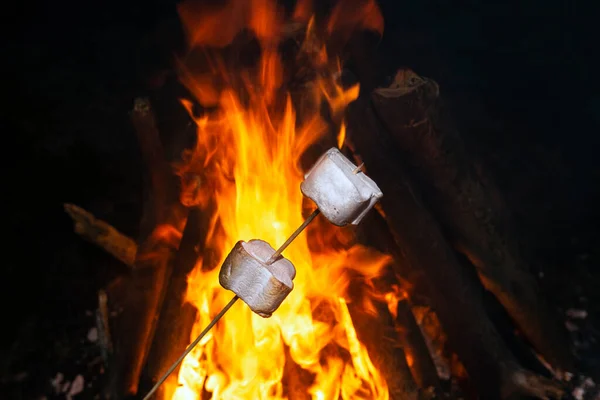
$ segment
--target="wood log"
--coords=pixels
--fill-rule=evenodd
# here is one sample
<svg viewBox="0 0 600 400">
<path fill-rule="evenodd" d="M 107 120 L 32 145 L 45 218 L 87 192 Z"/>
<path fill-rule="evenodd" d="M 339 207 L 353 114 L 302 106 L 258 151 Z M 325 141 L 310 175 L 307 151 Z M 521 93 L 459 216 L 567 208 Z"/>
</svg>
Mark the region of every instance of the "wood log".
<svg viewBox="0 0 600 400">
<path fill-rule="evenodd" d="M 98 307 L 95 314 L 96 322 L 96 326 L 98 333 L 98 341 L 101 349 L 101 353 L 105 366 L 110 366 L 113 353 L 113 346 L 110 331 L 109 315 L 107 293 L 103 290 L 98 291 Z"/>
<path fill-rule="evenodd" d="M 399 335 L 409 361 L 409 366 L 418 385 L 425 391 L 427 391 L 437 396 L 441 395 L 442 391 L 441 385 L 437 370 L 421 331 L 414 317 L 409 299 L 406 297 L 400 299 L 397 304 L 395 320 Z"/>
<path fill-rule="evenodd" d="M 417 399 L 422 398 L 418 387 L 414 380 L 410 369 L 407 363 L 406 357 L 395 330 L 394 321 L 385 303 L 378 301 L 372 303 L 376 313 L 370 313 L 366 311 L 361 298 L 361 288 L 355 288 L 352 292 L 352 302 L 347 305 L 354 325 L 358 339 L 364 344 L 373 364 L 387 381 L 390 399 L 397 400 Z"/>
<path fill-rule="evenodd" d="M 196 265 L 199 255 L 203 253 L 206 236 L 212 221 L 212 210 L 203 210 L 196 207 L 190 211 L 178 251 L 173 261 L 172 272 L 166 289 L 165 296 L 158 319 L 155 335 L 149 353 L 146 367 L 151 387 L 157 382 L 184 351 L 191 341 L 190 335 L 196 319 L 197 309 L 191 304 L 186 302 L 187 288 L 187 277 Z M 170 376 L 170 380 L 176 384 L 179 370 L 179 365 Z M 168 398 L 159 390 L 157 398 Z M 166 389 L 177 385 L 163 385 L 161 389 Z"/>
<path fill-rule="evenodd" d="M 403 249 L 398 246 L 381 211 L 379 206 L 375 212 L 371 212 L 365 216 L 356 230 L 356 237 L 359 242 L 375 249 L 382 253 L 391 255 L 394 259 L 393 270 L 395 273 L 395 278 L 402 286 L 404 290 L 408 291 L 411 298 L 417 298 L 426 304 L 430 304 L 429 295 L 426 291 L 430 288 L 425 281 L 427 278 L 422 269 L 415 268 L 407 261 Z"/>
<path fill-rule="evenodd" d="M 482 397 L 488 399 L 506 398 L 515 393 L 535 396 L 541 398 L 560 398 L 563 392 L 559 384 L 539 376 L 521 367 L 502 340 L 482 305 L 481 288 L 466 276 L 453 250 L 447 242 L 435 219 L 423 204 L 419 194 L 409 180 L 392 140 L 376 116 L 375 109 L 369 96 L 362 96 L 347 109 L 348 132 L 348 143 L 355 153 L 365 164 L 367 174 L 375 180 L 384 193 L 380 203 L 393 236 L 412 267 L 422 269 L 426 275 L 432 303 L 448 336 L 449 343 L 459 356 Z"/>
<path fill-rule="evenodd" d="M 179 244 L 178 227 L 185 218 L 185 212 L 180 205 L 175 183 L 175 177 L 166 161 L 155 120 L 148 99 L 136 99 L 131 116 L 144 161 L 147 167 L 145 202 L 140 229 L 141 235 L 134 267 L 129 275 L 113 287 L 121 293 L 109 294 L 109 302 L 113 299 L 123 299 L 119 307 L 123 310 L 116 319 L 112 328 L 114 344 L 114 364 L 110 370 L 109 385 L 112 396 L 119 398 L 137 394 L 139 378 L 151 344 L 159 310 L 164 296 L 165 283 L 169 281 L 169 261 Z"/>
<path fill-rule="evenodd" d="M 460 379 L 467 378 L 467 374 L 452 374 L 453 355 L 447 345 L 447 336 L 442 328 L 437 315 L 434 311 L 431 306 L 417 305 L 413 304 L 411 308 L 412 313 L 425 341 L 425 342 L 437 371 L 438 376 L 443 380 L 449 381 L 453 379 Z"/>
<path fill-rule="evenodd" d="M 417 296 L 422 299 L 428 299 L 425 285 L 422 281 L 424 277 L 422 271 L 414 270 L 410 263 L 406 262 L 404 254 L 397 245 L 389 229 L 385 220 L 379 212 L 370 212 L 356 229 L 356 235 L 359 242 L 394 257 L 394 262 L 392 268 L 397 277 L 385 277 L 386 283 L 390 285 L 398 285 L 405 291 Z M 408 363 L 414 378 L 421 389 L 436 394 L 440 394 L 442 390 L 438 374 L 425 340 L 412 312 L 409 297 L 403 297 L 398 301 L 396 313 L 395 326 L 399 333 L 399 339 L 408 358 L 412 359 L 412 363 Z"/>
<path fill-rule="evenodd" d="M 137 244 L 134 240 L 123 234 L 106 222 L 97 218 L 92 214 L 80 207 L 73 204 L 65 203 L 64 209 L 74 222 L 74 231 L 85 239 L 103 249 L 110 254 L 129 267 L 133 267 L 134 265 L 137 252 Z"/>
<path fill-rule="evenodd" d="M 548 307 L 528 266 L 520 252 L 508 210 L 492 180 L 486 176 L 466 147 L 442 104 L 437 83 L 430 79 L 424 78 L 407 69 L 399 70 L 394 81 L 390 87 L 378 89 L 372 93 L 372 107 L 384 127 L 391 135 L 398 150 L 397 156 L 405 160 L 408 173 L 422 192 L 424 202 L 440 223 L 445 233 L 456 249 L 465 254 L 477 269 L 483 285 L 494 294 L 530 342 L 555 369 L 572 372 L 573 362 L 566 330 L 557 317 Z"/>
</svg>

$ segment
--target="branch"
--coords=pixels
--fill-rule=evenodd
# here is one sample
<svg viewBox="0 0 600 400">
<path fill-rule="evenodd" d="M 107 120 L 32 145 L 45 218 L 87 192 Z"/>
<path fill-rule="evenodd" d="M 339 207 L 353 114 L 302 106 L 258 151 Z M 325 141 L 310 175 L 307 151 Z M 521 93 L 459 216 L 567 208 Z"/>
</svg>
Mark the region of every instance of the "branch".
<svg viewBox="0 0 600 400">
<path fill-rule="evenodd" d="M 64 208 L 67 213 L 72 219 L 74 223 L 74 231 L 88 241 L 100 247 L 126 265 L 130 267 L 134 266 L 137 250 L 137 245 L 134 240 L 123 234 L 106 222 L 97 218 L 92 214 L 82 208 L 70 203 L 65 203 Z"/>
</svg>

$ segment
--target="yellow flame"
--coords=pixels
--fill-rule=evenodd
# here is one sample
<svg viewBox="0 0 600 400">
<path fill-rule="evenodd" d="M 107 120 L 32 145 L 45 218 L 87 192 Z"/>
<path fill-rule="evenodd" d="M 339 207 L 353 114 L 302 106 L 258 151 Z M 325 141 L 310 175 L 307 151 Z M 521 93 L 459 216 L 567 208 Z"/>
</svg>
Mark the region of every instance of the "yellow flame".
<svg viewBox="0 0 600 400">
<path fill-rule="evenodd" d="M 290 94 L 281 91 L 285 74 L 276 48 L 283 21 L 274 1 L 269 0 L 229 1 L 223 9 L 199 11 L 185 2 L 180 10 L 191 42 L 196 45 L 225 45 L 233 40 L 235 29 L 228 25 L 223 38 L 207 28 L 227 24 L 228 11 L 244 9 L 248 13 L 228 18 L 238 29 L 250 27 L 260 41 L 262 54 L 256 67 L 234 72 L 223 67 L 216 75 L 230 77 L 234 73 L 244 77 L 244 88 L 227 85 L 217 88 L 212 80 L 182 66 L 182 81 L 201 103 L 205 100 L 219 105 L 218 112 L 195 118 L 190 101 L 181 101 L 197 124 L 197 144 L 179 168 L 186 205 L 200 206 L 207 212 L 214 212 L 214 222 L 206 239 L 206 252 L 188 279 L 187 300 L 199 310 L 190 341 L 207 325 L 212 318 L 233 296 L 218 284 L 219 266 L 238 240 L 263 239 L 276 248 L 304 221 L 303 210 L 312 207 L 299 191 L 303 176 L 301 157 L 310 146 L 327 134 L 328 125 L 316 110 L 299 121 Z M 247 306 L 239 301 L 184 361 L 178 377 L 170 381 L 168 391 L 172 399 L 213 399 L 286 399 L 284 370 L 286 351 L 297 366 L 306 370 L 310 378 L 305 391 L 315 399 L 388 399 L 387 384 L 371 362 L 364 346 L 358 339 L 345 302 L 351 269 L 371 278 L 377 276 L 390 259 L 361 246 L 332 250 L 325 243 L 339 228 L 317 222 L 312 230 L 310 243 L 305 232 L 283 254 L 296 266 L 295 288 L 271 318 L 265 319 L 253 314 Z M 328 102 L 333 115 L 341 115 L 345 107 L 358 96 L 358 85 L 345 90 L 336 83 L 335 70 L 329 75 L 317 78 L 316 85 L 307 86 L 305 96 Z M 336 144 L 341 147 L 345 137 L 345 126 L 342 121 Z M 323 46 L 314 56 L 320 58 L 327 54 Z M 311 8 L 307 1 L 303 2 L 301 15 Z M 223 79 L 227 82 L 239 82 L 239 79 Z"/>
</svg>

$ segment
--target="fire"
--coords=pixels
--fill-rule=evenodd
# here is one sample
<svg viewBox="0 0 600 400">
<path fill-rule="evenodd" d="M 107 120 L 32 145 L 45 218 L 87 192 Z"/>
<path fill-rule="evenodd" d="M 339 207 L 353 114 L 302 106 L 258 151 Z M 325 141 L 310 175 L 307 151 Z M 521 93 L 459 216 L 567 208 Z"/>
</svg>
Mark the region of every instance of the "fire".
<svg viewBox="0 0 600 400">
<path fill-rule="evenodd" d="M 197 144 L 179 168 L 186 205 L 196 205 L 214 214 L 213 225 L 206 239 L 206 250 L 189 278 L 187 300 L 199 310 L 190 342 L 232 297 L 232 293 L 221 288 L 218 282 L 219 266 L 238 240 L 263 239 L 276 248 L 302 223 L 306 214 L 314 207 L 299 191 L 303 176 L 300 159 L 309 147 L 326 136 L 331 126 L 320 116 L 319 107 L 296 108 L 291 94 L 285 91 L 285 67 L 277 49 L 287 28 L 282 11 L 272 0 L 232 1 L 212 9 L 185 1 L 179 10 L 191 47 L 222 47 L 230 44 L 242 29 L 251 29 L 260 44 L 260 60 L 252 66 L 231 70 L 231 66 L 216 57 L 211 60 L 210 72 L 197 72 L 182 60 L 181 80 L 202 105 L 219 106 L 217 111 L 197 117 L 191 102 L 182 101 L 197 124 Z M 283 253 L 297 268 L 293 291 L 271 318 L 265 319 L 253 314 L 245 304 L 238 302 L 184 361 L 179 374 L 170 381 L 166 394 L 173 399 L 284 399 L 289 397 L 284 374 L 288 357 L 311 378 L 302 384 L 313 399 L 388 399 L 387 383 L 373 365 L 363 344 L 359 341 L 347 306 L 350 271 L 371 278 L 377 277 L 390 258 L 360 246 L 328 246 L 328 242 L 341 232 L 340 228 L 318 222 L 298 239 Z M 312 65 L 327 66 L 328 73 L 318 75 L 312 83 L 303 87 L 302 97 L 312 99 L 312 105 L 325 101 L 330 105 L 331 119 L 338 120 L 338 145 L 342 146 L 345 134 L 341 111 L 358 96 L 358 86 L 344 90 L 336 81 L 338 62 L 329 60 L 325 43 L 318 41 L 310 1 L 299 1 L 293 17 L 308 27 L 302 51 L 314 58 Z M 354 1 L 352 19 L 339 3 L 323 31 L 330 35 L 339 24 L 341 30 L 360 27 L 381 29 L 381 18 L 373 1 Z M 359 10 L 366 10 L 362 19 Z"/>
</svg>

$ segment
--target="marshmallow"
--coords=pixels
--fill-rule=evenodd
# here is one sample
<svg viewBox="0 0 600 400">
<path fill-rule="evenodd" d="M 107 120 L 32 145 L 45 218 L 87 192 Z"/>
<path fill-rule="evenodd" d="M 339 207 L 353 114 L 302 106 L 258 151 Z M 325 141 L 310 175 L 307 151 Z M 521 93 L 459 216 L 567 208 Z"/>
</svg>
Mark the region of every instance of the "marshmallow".
<svg viewBox="0 0 600 400">
<path fill-rule="evenodd" d="M 367 213 L 383 195 L 379 187 L 336 148 L 332 148 L 322 155 L 306 175 L 301 185 L 301 190 L 303 194 L 313 200 L 323 215 L 333 224 L 339 226 L 350 224 L 357 225 Z"/>
<path fill-rule="evenodd" d="M 224 288 L 232 291 L 244 301 L 254 312 L 263 317 L 267 318 L 277 309 L 293 288 L 293 280 L 296 274 L 295 268 L 291 262 L 282 256 L 269 265 L 265 263 L 275 251 L 267 242 L 255 239 L 247 242 L 238 241 L 223 263 L 219 276 L 219 282 Z"/>
</svg>

